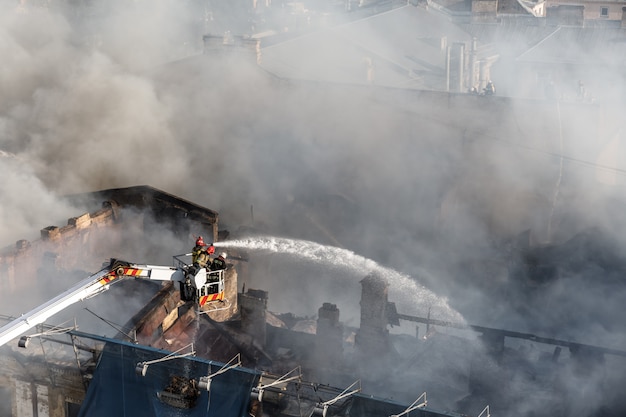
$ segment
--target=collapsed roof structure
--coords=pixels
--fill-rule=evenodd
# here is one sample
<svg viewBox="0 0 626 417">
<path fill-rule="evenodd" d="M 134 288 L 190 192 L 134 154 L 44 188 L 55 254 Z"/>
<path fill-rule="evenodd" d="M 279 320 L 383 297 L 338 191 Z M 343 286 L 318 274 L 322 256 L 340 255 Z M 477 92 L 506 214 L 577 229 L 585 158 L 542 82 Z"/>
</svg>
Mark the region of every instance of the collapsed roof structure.
<svg viewBox="0 0 626 417">
<path fill-rule="evenodd" d="M 512 403 L 517 389 L 538 393 L 559 389 L 549 385 L 560 378 L 580 378 L 572 370 L 604 367 L 606 363 L 620 364 L 624 351 L 528 334 L 404 314 L 388 297 L 389 282 L 382 271 L 374 271 L 362 279 L 360 326 L 355 329 L 341 322 L 339 306 L 325 302 L 317 312 L 316 320 L 268 311 L 269 292 L 245 287 L 248 270 L 264 266 L 251 263 L 244 249 L 227 248 L 231 254 L 226 274 L 225 298 L 200 309 L 196 303 L 182 300 L 178 281 L 157 283 L 126 271 L 134 279 L 119 279 L 106 293 L 79 303 L 113 334 L 101 336 L 88 331 L 91 324 L 83 321 L 80 331 L 77 324 L 86 313 L 72 308 L 51 319 L 57 322 L 66 313 L 73 317 L 73 325 L 34 324 L 26 336 L 2 346 L 0 355 L 5 371 L 0 384 L 6 414 L 26 417 L 35 406 L 39 416 L 161 415 L 268 416 L 322 415 L 327 416 L 383 416 L 396 415 L 447 416 L 505 411 Z M 158 226 L 163 234 L 182 230 L 216 237 L 214 245 L 227 242 L 232 232 L 218 229 L 218 213 L 146 186 L 102 191 L 69 198 L 88 207 L 104 199 L 100 209 L 69 219 L 67 226 L 42 228 L 41 238 L 5 249 L 0 259 L 3 273 L 1 282 L 15 285 L 5 290 L 17 297 L 19 283 L 25 290 L 52 276 L 62 276 L 72 269 L 85 267 L 99 252 L 81 251 L 82 258 L 74 255 L 76 242 L 86 249 L 105 236 L 131 251 L 131 238 L 141 241 Z M 419 324 L 414 335 L 389 331 L 389 326 L 400 326 L 400 321 Z M 506 340 L 529 342 L 541 347 L 535 353 L 512 348 Z M 542 407 L 551 412 L 563 406 L 563 401 L 545 400 Z M 105 298 L 105 313 L 97 314 L 90 303 Z M 137 304 L 129 302 L 137 297 L 137 287 L 144 300 Z M 114 311 L 126 313 L 111 320 Z M 138 227 L 146 230 L 127 233 Z"/>
<path fill-rule="evenodd" d="M 553 220 L 553 184 L 542 179 L 541 186 L 527 191 L 525 185 L 482 181 L 517 163 L 528 177 L 543 171 L 555 174 L 555 161 L 563 161 L 563 145 L 557 138 L 590 138 L 581 149 L 566 149 L 572 164 L 612 151 L 612 122 L 604 119 L 602 109 L 590 103 L 561 103 L 558 108 L 553 101 L 477 97 L 463 93 L 397 89 L 396 78 L 432 81 L 439 91 L 445 84 L 445 40 L 425 34 L 411 44 L 423 46 L 424 56 L 393 55 L 389 84 L 379 88 L 343 84 L 327 90 L 314 83 L 279 80 L 251 65 L 245 76 L 227 78 L 234 67 L 212 59 L 225 51 L 221 38 L 205 37 L 206 54 L 161 67 L 155 78 L 176 77 L 172 90 L 188 91 L 236 85 L 236 114 L 232 126 L 245 125 L 250 115 L 270 111 L 266 103 L 295 103 L 289 94 L 296 89 L 319 107 L 335 105 L 307 132 L 326 153 L 342 135 L 358 136 L 371 128 L 369 123 L 360 129 L 340 122 L 350 118 L 338 109 L 352 108 L 357 119 L 387 118 L 380 133 L 388 146 L 409 142 L 411 177 L 424 177 L 442 167 L 419 156 L 442 151 L 440 139 L 452 140 L 455 146 L 444 170 L 451 186 L 430 192 L 419 189 L 409 201 L 427 201 L 420 208 L 425 223 L 437 216 L 438 227 L 452 229 L 461 225 L 459 203 L 463 194 L 485 194 L 499 205 L 475 204 L 490 211 L 484 216 L 493 235 L 507 234 L 520 228 L 500 215 L 532 206 L 535 218 L 519 221 L 525 226 L 535 220 L 533 234 L 524 234 L 525 242 L 492 263 L 498 274 L 468 261 L 462 278 L 486 288 L 488 296 L 498 296 L 522 314 L 534 316 L 533 329 L 503 329 L 462 323 L 413 314 L 386 301 L 389 282 L 377 274 L 358 277 L 362 288 L 358 329 L 340 321 L 341 304 L 318 303 L 317 320 L 268 311 L 269 301 L 285 294 L 252 285 L 247 276 L 250 271 L 270 271 L 262 258 L 250 262 L 245 249 L 228 248 L 230 263 L 225 281 L 228 303 L 208 312 L 192 307 L 181 298 L 180 282 L 162 284 L 143 279 L 121 280 L 100 296 L 85 301 L 87 309 L 62 312 L 55 326 L 39 325 L 24 339 L 3 348 L 2 362 L 8 372 L 0 378 L 1 411 L 19 416 L 95 415 L 157 413 L 228 415 L 380 415 L 448 415 L 449 409 L 468 414 L 516 412 L 522 415 L 600 414 L 607 411 L 588 399 L 596 392 L 577 388 L 620 386 L 624 377 L 607 372 L 623 370 L 622 351 L 611 348 L 613 339 L 581 341 L 578 334 L 556 334 L 559 321 L 547 323 L 545 311 L 561 300 L 536 293 L 531 307 L 511 289 L 511 285 L 533 290 L 556 280 L 572 268 L 572 252 L 576 264 L 586 264 L 585 236 L 597 244 L 597 236 L 583 233 L 571 239 L 565 234 L 574 229 L 543 226 L 577 220 L 575 216 Z M 152 187 L 132 187 L 69 197 L 82 211 L 65 225 L 42 228 L 40 240 L 21 240 L 3 252 L 0 262 L 0 293 L 20 302 L 2 304 L 12 318 L 46 301 L 41 296 L 58 293 L 102 267 L 102 262 L 111 258 L 165 266 L 200 233 L 217 244 L 242 234 L 218 229 L 218 213 Z M 337 193 L 328 201 L 311 197 L 309 187 L 293 203 L 306 214 L 318 207 L 339 205 L 348 218 L 356 205 L 350 197 Z M 401 9 L 409 24 L 431 22 L 422 9 Z M 267 82 L 284 87 L 252 99 L 247 93 Z M 280 130 L 273 121 L 261 129 L 269 137 L 291 136 L 290 128 Z M 351 68 L 366 76 L 369 64 L 358 55 L 344 55 L 359 64 Z M 551 124 L 544 114 L 557 111 L 570 124 Z M 494 143 L 499 159 L 485 157 L 485 142 Z M 401 336 L 387 327 L 419 323 Z M 373 167 L 367 162 L 368 172 L 384 170 L 389 161 L 381 158 Z M 359 44 L 359 37 L 343 27 L 346 44 Z M 540 164 L 528 163 L 526 150 L 544 157 Z M 496 304 L 483 312 L 490 320 L 499 316 Z M 248 54 L 257 57 L 256 42 L 247 39 Z M 578 202 L 571 194 L 563 193 L 562 206 Z M 620 399 L 604 398 L 613 410 L 620 410 Z M 252 146 L 274 148 L 275 142 L 257 140 Z M 615 257 L 605 267 L 617 271 L 621 259 Z M 564 245 L 534 245 L 547 240 L 568 242 Z M 386 27 L 394 25 L 389 15 L 379 18 Z M 306 108 L 296 117 L 309 118 Z M 213 384 L 206 378 L 219 373 Z M 294 303 L 304 304 L 301 293 Z M 434 134 L 443 126 L 447 134 Z M 243 51 L 230 48 L 231 55 Z M 382 232 L 376 239 L 385 242 Z"/>
<path fill-rule="evenodd" d="M 45 316 L 71 308 L 79 299 L 62 304 L 65 298 L 47 303 L 3 326 L 3 339 L 13 322 L 33 329 L 20 339 L 17 347 L 11 344 L 3 346 L 3 361 L 9 371 L 1 384 L 12 415 L 22 416 L 31 401 L 41 410 L 37 415 L 152 415 L 154 410 L 172 407 L 186 410 L 187 415 L 246 415 L 250 402 L 262 405 L 262 396 L 281 415 L 293 415 L 282 408 L 293 406 L 287 397 L 297 401 L 300 416 L 302 409 L 320 407 L 324 415 L 341 405 L 348 415 L 361 415 L 372 407 L 396 413 L 407 408 L 404 404 L 378 400 L 360 393 L 360 383 L 345 393 L 328 385 L 304 381 L 305 374 L 315 377 L 319 370 L 337 366 L 345 371 L 342 358 L 344 336 L 337 307 L 327 303 L 320 308 L 316 334 L 290 331 L 283 321 L 266 311 L 267 293 L 261 290 L 237 291 L 238 269 L 231 263 L 226 272 L 226 298 L 202 310 L 197 304 L 181 301 L 181 290 L 171 282 L 159 285 L 132 272 L 119 272 L 140 280 L 136 282 L 109 277 L 104 284 L 114 285 L 115 298 L 133 297 L 132 286 L 138 285 L 153 297 L 121 327 L 85 308 L 116 331 L 112 338 L 79 331 L 76 319 L 68 328 L 41 323 Z M 11 284 L 4 293 L 17 293 L 52 275 L 59 276 L 72 267 L 83 267 L 98 255 L 82 250 L 83 258 L 70 256 L 77 244 L 90 248 L 90 242 L 119 234 L 124 240 L 130 238 L 126 233 L 140 222 L 140 228 L 153 221 L 171 230 L 192 230 L 218 238 L 216 213 L 150 187 L 131 187 L 68 197 L 76 203 L 87 203 L 105 198 L 101 209 L 70 219 L 65 227 L 50 226 L 41 230 L 41 238 L 31 242 L 19 241 L 14 248 L 4 249 L 2 257 L 3 283 Z M 374 327 L 366 324 L 358 338 L 363 346 L 370 346 L 380 334 L 387 341 L 385 311 L 379 308 Z M 298 372 L 285 379 L 273 374 L 297 363 Z M 390 346 L 383 345 L 372 353 L 385 356 Z M 105 273 L 94 274 L 96 283 L 105 281 Z M 247 260 L 236 255 L 229 257 L 237 264 Z M 30 343 L 31 339 L 40 341 L 41 352 Z M 72 347 L 75 357 L 73 361 L 64 348 Z M 42 366 L 49 368 L 49 373 L 32 371 Z M 119 275 L 112 262 L 108 269 Z M 347 412 L 345 399 L 352 396 Z M 381 297 L 379 305 L 386 305 L 386 298 Z M 24 390 L 25 382 L 34 388 Z M 23 355 L 20 348 L 32 351 Z M 442 415 L 434 410 L 427 415 Z M 215 378 L 226 371 L 232 371 L 222 377 Z M 84 315 L 74 309 L 71 314 Z"/>
</svg>

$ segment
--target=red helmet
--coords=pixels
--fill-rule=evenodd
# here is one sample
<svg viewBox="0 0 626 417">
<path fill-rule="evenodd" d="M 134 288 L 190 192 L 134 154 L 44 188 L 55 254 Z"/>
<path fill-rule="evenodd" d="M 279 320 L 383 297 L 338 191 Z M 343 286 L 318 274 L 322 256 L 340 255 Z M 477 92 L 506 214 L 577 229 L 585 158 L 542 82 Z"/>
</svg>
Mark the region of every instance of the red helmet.
<svg viewBox="0 0 626 417">
<path fill-rule="evenodd" d="M 215 247 L 213 245 L 209 245 L 207 249 L 208 254 L 214 254 L 215 250 Z"/>
<path fill-rule="evenodd" d="M 196 241 L 196 243 L 195 241 L 196 246 L 205 246 L 204 241 L 202 236 L 199 236 Z"/>
</svg>

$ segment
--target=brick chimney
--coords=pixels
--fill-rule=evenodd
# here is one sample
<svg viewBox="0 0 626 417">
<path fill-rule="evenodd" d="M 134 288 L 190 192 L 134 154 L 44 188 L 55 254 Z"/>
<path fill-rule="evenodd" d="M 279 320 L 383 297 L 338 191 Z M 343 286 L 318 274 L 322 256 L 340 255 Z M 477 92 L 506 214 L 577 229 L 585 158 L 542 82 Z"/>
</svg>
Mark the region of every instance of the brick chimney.
<svg viewBox="0 0 626 417">
<path fill-rule="evenodd" d="M 343 355 L 343 327 L 339 321 L 339 310 L 335 304 L 328 303 L 324 303 L 322 307 L 318 309 L 318 315 L 316 335 L 316 352 L 319 360 L 330 366 L 336 366 L 341 363 Z"/>
<path fill-rule="evenodd" d="M 361 280 L 362 288 L 361 305 L 361 317 L 360 328 L 357 333 L 355 339 L 355 346 L 363 353 L 369 355 L 384 355 L 390 352 L 389 332 L 387 328 L 388 320 L 387 314 L 388 296 L 388 283 L 384 278 L 374 273 L 372 273 Z"/>
<path fill-rule="evenodd" d="M 268 292 L 260 290 L 250 289 L 245 293 L 239 294 L 239 299 L 242 329 L 246 333 L 254 337 L 255 341 L 261 346 L 264 347 L 266 343 L 266 314 L 267 308 Z"/>
</svg>

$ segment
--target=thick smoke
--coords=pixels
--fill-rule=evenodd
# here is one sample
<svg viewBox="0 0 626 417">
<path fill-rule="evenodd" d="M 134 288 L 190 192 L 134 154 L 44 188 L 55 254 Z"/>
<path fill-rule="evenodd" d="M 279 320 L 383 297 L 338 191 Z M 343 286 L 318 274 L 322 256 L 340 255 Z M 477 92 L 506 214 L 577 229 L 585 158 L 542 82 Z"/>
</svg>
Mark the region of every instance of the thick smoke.
<svg viewBox="0 0 626 417">
<path fill-rule="evenodd" d="M 0 209 L 0 233 L 4 244 L 9 244 L 20 239 L 32 239 L 37 238 L 37 234 L 42 225 L 55 224 L 67 217 L 70 208 L 67 203 L 60 202 L 54 192 L 47 188 L 35 174 L 29 160 L 2 151 L 0 155 L 0 168 L 3 174 L 3 180 L 0 186 L 0 198 L 2 202 Z"/>
<path fill-rule="evenodd" d="M 611 347 L 623 346 L 625 330 L 619 319 L 624 297 L 623 280 L 613 273 L 622 262 L 624 221 L 622 217 L 623 158 L 619 117 L 619 102 L 609 101 L 592 108 L 588 121 L 569 106 L 538 99 L 546 117 L 534 121 L 525 111 L 530 105 L 502 105 L 487 114 L 470 105 L 466 114 L 434 116 L 428 97 L 366 89 L 367 61 L 360 47 L 350 56 L 359 57 L 357 88 L 351 87 L 344 68 L 332 68 L 333 49 L 311 55 L 317 66 L 294 73 L 307 82 L 289 83 L 257 68 L 252 57 L 200 55 L 202 34 L 223 32 L 227 22 L 241 21 L 241 16 L 209 13 L 208 3 L 166 1 L 108 2 L 77 7 L 46 2 L 0 2 L 0 53 L 4 60 L 0 74 L 0 167 L 2 173 L 0 233 L 5 246 L 50 224 L 59 224 L 77 212 L 56 196 L 102 189 L 147 184 L 219 211 L 221 225 L 235 233 L 241 225 L 262 229 L 263 233 L 313 241 L 347 249 L 414 277 L 420 284 L 447 298 L 468 322 L 519 331 L 546 332 L 548 336 Z M 528 245 L 567 242 L 592 227 L 600 231 L 584 244 L 541 263 L 524 251 Z M 597 371 L 586 380 L 584 397 L 571 399 L 577 405 L 589 398 L 602 398 L 588 408 L 590 416 L 615 395 L 600 384 L 622 380 Z M 168 235 L 150 251 L 137 248 L 136 256 L 165 263 L 158 250 L 192 243 Z M 582 380 L 578 368 L 557 381 L 568 399 Z M 376 43 L 378 52 L 394 47 L 365 25 L 359 38 Z M 268 51 L 266 68 L 298 66 L 277 54 L 277 47 Z M 492 76 L 503 92 L 514 91 L 506 66 Z M 558 271 L 539 283 L 527 273 L 544 268 Z M 317 83 L 320 70 L 326 78 L 339 73 L 348 84 Z M 588 85 L 600 101 L 604 88 L 598 81 Z M 605 251 L 590 257 L 588 249 L 606 242 Z M 520 385 L 538 375 L 518 375 Z M 468 125 L 462 120 L 484 120 L 488 122 Z M 317 288 L 333 291 L 339 287 L 325 284 Z M 526 79 L 521 87 L 537 88 Z M 518 236 L 531 229 L 525 241 Z"/>
</svg>

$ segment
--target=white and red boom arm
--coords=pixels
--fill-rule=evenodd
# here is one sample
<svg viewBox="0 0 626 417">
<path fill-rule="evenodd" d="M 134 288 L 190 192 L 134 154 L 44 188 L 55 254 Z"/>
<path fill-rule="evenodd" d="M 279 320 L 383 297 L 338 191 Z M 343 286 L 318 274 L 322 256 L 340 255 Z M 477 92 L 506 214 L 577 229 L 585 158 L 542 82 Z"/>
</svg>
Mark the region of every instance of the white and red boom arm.
<svg viewBox="0 0 626 417">
<path fill-rule="evenodd" d="M 144 265 L 125 263 L 127 262 L 115 261 L 118 265 L 112 271 L 115 275 L 149 279 L 159 281 L 184 281 L 185 275 L 182 269 L 175 268 L 171 267 L 151 265 Z"/>
<path fill-rule="evenodd" d="M 184 281 L 184 272 L 179 269 L 161 266 L 139 265 L 130 264 L 112 259 L 110 264 L 56 297 L 17 318 L 0 328 L 0 347 L 37 325 L 42 323 L 55 314 L 78 302 L 94 296 L 99 293 L 108 289 L 110 283 L 117 279 L 127 276 L 164 281 Z"/>
</svg>

